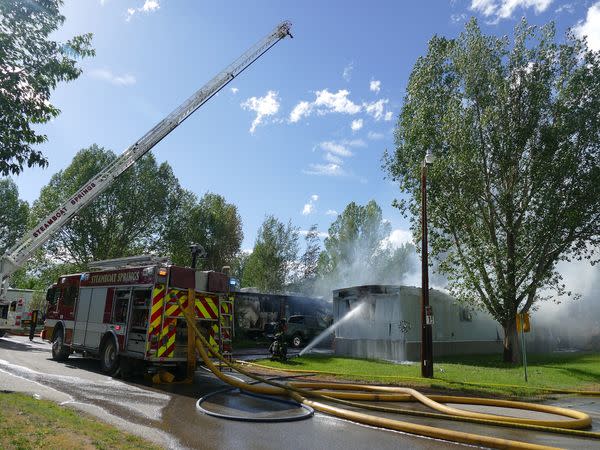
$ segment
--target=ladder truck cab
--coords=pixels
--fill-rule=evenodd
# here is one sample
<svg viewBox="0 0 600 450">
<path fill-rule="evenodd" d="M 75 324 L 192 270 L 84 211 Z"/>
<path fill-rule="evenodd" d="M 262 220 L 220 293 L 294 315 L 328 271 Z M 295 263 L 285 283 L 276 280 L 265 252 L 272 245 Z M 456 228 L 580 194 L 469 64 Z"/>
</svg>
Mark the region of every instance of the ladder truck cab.
<svg viewBox="0 0 600 450">
<path fill-rule="evenodd" d="M 207 272 L 169 264 L 165 261 L 151 258 L 134 257 L 96 262 L 93 266 L 102 270 L 61 276 L 47 291 L 47 310 L 42 337 L 52 343 L 52 355 L 55 360 L 64 361 L 74 352 L 99 358 L 102 371 L 112 375 L 143 367 L 151 371 L 159 367 L 172 366 L 182 371 L 188 360 L 188 342 L 186 321 L 180 304 L 196 318 L 199 327 L 213 348 L 230 358 L 233 317 L 233 298 L 229 293 L 229 276 L 219 272 Z"/>
</svg>

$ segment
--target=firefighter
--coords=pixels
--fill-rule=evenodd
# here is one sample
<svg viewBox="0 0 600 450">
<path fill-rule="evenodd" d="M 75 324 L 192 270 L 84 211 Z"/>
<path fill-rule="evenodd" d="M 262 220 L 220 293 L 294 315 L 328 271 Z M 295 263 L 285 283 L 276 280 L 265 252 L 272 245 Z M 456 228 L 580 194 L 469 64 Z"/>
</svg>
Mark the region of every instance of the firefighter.
<svg viewBox="0 0 600 450">
<path fill-rule="evenodd" d="M 286 319 L 280 319 L 275 328 L 274 339 L 269 349 L 269 350 L 272 355 L 271 360 L 287 361 L 287 346 L 285 333 L 287 329 Z"/>
</svg>

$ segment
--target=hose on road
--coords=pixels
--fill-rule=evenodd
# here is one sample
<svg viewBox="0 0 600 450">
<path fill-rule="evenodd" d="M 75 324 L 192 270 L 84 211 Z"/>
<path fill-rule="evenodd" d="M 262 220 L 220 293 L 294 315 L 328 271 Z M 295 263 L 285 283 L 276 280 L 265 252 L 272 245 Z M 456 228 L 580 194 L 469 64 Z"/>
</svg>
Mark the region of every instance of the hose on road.
<svg viewBox="0 0 600 450">
<path fill-rule="evenodd" d="M 454 417 L 470 418 L 517 424 L 522 423 L 535 426 L 546 426 L 571 429 L 590 427 L 591 419 L 587 414 L 563 408 L 510 401 L 446 396 L 432 396 L 428 397 L 413 389 L 407 388 L 350 384 L 299 382 L 281 383 L 258 376 L 229 361 L 213 349 L 199 331 L 194 320 L 183 306 L 180 299 L 177 299 L 187 321 L 188 329 L 195 333 L 195 346 L 206 366 L 221 380 L 242 390 L 263 395 L 284 396 L 322 412 L 338 417 L 367 425 L 456 442 L 487 447 L 504 449 L 509 448 L 539 450 L 547 450 L 553 447 L 463 432 L 406 422 L 344 409 L 317 401 L 313 399 L 337 402 L 359 399 L 363 401 L 407 401 L 412 398 L 437 411 Z M 477 404 L 525 409 L 559 415 L 573 419 L 552 421 L 546 420 L 526 419 L 473 412 L 451 407 L 438 403 L 438 401 L 450 401 L 454 403 Z M 208 352 L 223 364 L 244 375 L 269 386 L 252 385 L 225 374 L 211 361 Z M 357 390 L 368 391 L 363 393 L 349 392 L 337 392 L 337 390 Z M 320 392 L 319 389 L 336 389 L 332 391 Z M 364 406 L 356 403 L 351 406 Z"/>
<path fill-rule="evenodd" d="M 215 417 L 231 420 L 247 422 L 259 422 L 268 423 L 285 422 L 303 420 L 314 416 L 314 411 L 311 407 L 296 402 L 244 391 L 233 386 L 230 386 L 226 388 L 212 392 L 200 398 L 196 404 L 197 409 L 205 414 Z M 290 415 L 271 417 L 249 416 L 245 416 L 215 412 L 202 406 L 204 402 L 215 396 L 222 394 L 228 394 L 238 390 L 240 394 L 295 407 L 302 409 L 302 413 L 291 416 Z M 291 378 L 295 378 L 298 376 L 284 377 L 278 377 L 268 378 L 271 380 L 282 380 Z M 248 384 L 256 384 L 260 383 L 258 380 Z"/>
</svg>

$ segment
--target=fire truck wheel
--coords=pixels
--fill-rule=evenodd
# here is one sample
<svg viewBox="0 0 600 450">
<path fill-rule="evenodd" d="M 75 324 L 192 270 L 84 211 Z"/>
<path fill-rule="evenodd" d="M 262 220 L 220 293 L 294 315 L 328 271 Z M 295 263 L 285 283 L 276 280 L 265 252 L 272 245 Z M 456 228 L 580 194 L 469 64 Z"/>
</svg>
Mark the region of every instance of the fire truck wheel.
<svg viewBox="0 0 600 450">
<path fill-rule="evenodd" d="M 6 330 L 0 330 L 0 338 L 4 336 L 6 334 Z"/>
<path fill-rule="evenodd" d="M 54 337 L 52 343 L 52 358 L 57 361 L 64 361 L 68 359 L 69 355 L 69 348 L 64 345 L 64 331 L 62 327 L 59 327 L 55 332 Z"/>
<path fill-rule="evenodd" d="M 107 338 L 104 342 L 100 354 L 100 358 L 101 370 L 105 373 L 109 375 L 115 375 L 119 368 L 119 358 L 116 345 L 112 338 Z"/>
</svg>

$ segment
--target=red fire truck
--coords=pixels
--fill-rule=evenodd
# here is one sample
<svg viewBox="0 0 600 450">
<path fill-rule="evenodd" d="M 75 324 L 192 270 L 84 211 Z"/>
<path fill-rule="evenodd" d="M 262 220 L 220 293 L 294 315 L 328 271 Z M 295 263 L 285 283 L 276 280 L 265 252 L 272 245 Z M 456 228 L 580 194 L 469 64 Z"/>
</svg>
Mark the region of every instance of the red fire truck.
<svg viewBox="0 0 600 450">
<path fill-rule="evenodd" d="M 171 265 L 163 261 L 149 260 L 126 258 L 128 264 L 116 268 L 106 263 L 107 269 L 96 271 L 62 276 L 47 292 L 47 309 L 43 337 L 52 343 L 52 355 L 55 360 L 64 361 L 74 352 L 99 358 L 102 370 L 108 374 L 115 374 L 121 369 L 143 365 L 151 369 L 157 366 L 185 367 L 187 359 L 187 336 L 186 321 L 177 299 L 190 311 L 189 298 L 193 296 L 193 310 L 200 328 L 215 348 L 227 356 L 231 354 L 233 299 L 229 294 L 229 278 L 221 272 L 203 272 L 190 268 Z"/>
</svg>

